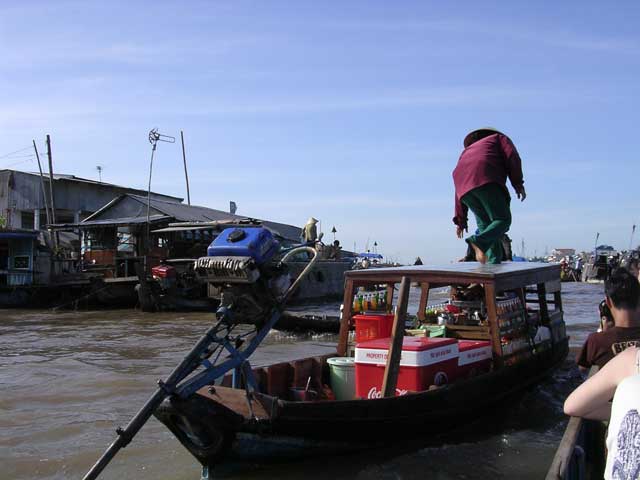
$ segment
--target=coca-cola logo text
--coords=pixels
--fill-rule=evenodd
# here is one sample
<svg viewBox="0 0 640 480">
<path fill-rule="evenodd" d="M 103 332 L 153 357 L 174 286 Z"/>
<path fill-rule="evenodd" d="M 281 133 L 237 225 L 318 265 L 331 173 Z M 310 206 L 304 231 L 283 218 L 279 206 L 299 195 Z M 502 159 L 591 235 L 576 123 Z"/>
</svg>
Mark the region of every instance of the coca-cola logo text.
<svg viewBox="0 0 640 480">
<path fill-rule="evenodd" d="M 382 398 L 382 391 L 377 389 L 376 387 L 372 387 L 369 391 L 367 395 L 367 398 L 371 399 Z M 408 390 L 396 388 L 396 396 L 400 396 L 408 394 Z"/>
</svg>

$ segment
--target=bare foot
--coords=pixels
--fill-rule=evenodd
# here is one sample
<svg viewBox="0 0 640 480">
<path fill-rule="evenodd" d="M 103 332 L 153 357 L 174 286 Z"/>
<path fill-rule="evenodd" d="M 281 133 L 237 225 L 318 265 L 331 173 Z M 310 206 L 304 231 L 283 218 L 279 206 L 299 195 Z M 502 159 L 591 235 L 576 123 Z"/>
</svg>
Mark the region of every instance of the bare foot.
<svg viewBox="0 0 640 480">
<path fill-rule="evenodd" d="M 477 245 L 472 242 L 468 242 L 472 247 L 475 253 L 476 260 L 480 263 L 482 264 L 486 264 L 487 260 L 487 258 L 485 254 Z"/>
</svg>

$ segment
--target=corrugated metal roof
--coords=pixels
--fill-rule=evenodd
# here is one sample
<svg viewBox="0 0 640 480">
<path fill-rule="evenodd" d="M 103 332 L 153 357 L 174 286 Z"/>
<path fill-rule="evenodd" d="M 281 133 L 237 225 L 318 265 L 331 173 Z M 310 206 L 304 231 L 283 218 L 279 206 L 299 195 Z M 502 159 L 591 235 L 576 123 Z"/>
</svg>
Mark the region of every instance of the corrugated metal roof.
<svg viewBox="0 0 640 480">
<path fill-rule="evenodd" d="M 146 223 L 146 216 L 140 216 L 138 217 L 125 217 L 114 219 L 90 220 L 85 220 L 79 223 L 60 224 L 50 225 L 55 229 L 60 229 L 84 227 L 97 226 L 121 226 Z M 150 215 L 150 223 L 157 223 L 157 222 L 169 220 L 171 217 L 163 215 Z"/>
<path fill-rule="evenodd" d="M 146 191 L 142 189 L 132 188 L 110 183 L 93 180 L 75 176 L 75 175 L 55 173 L 53 175 L 54 180 L 58 180 L 82 183 L 92 184 L 97 186 L 110 187 L 131 191 L 143 193 L 146 195 Z M 185 199 L 181 197 L 177 197 L 152 191 L 151 194 L 174 199 L 179 202 Z M 34 172 L 29 172 L 7 169 L 0 169 L 0 171 L 10 171 L 39 177 L 41 174 Z M 43 176 L 45 182 L 49 182 L 49 176 L 46 172 Z"/>
<path fill-rule="evenodd" d="M 151 198 L 150 203 L 150 207 L 179 222 L 200 222 L 233 221 L 240 222 L 250 217 L 234 215 L 227 212 L 200 206 L 188 205 L 180 203 Z M 301 229 L 291 225 L 263 220 L 255 219 L 260 221 L 263 225 L 282 237 L 289 240 L 296 241 L 300 240 Z M 133 194 L 125 194 L 118 197 L 86 219 L 81 225 L 86 225 L 90 222 L 94 222 L 93 218 L 97 218 L 115 205 L 127 198 L 132 199 L 138 202 L 146 208 L 147 202 L 147 197 Z M 142 222 L 146 221 L 146 215 L 140 217 Z M 111 218 L 110 222 L 113 223 L 115 220 Z"/>
</svg>

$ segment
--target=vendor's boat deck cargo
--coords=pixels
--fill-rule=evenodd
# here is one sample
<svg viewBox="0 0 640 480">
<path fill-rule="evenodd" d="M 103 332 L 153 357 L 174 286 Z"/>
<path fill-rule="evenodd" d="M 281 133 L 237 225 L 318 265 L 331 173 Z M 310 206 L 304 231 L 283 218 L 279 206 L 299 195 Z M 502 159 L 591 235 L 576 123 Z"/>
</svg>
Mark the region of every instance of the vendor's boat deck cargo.
<svg viewBox="0 0 640 480">
<path fill-rule="evenodd" d="M 462 425 L 514 397 L 516 393 L 535 384 L 563 362 L 568 352 L 568 343 L 564 327 L 558 265 L 527 263 L 509 263 L 498 265 L 481 265 L 477 263 L 461 263 L 439 267 L 420 266 L 351 271 L 346 273 L 343 319 L 336 355 L 323 354 L 252 368 L 259 388 L 249 393 L 238 379 L 232 389 L 230 375 L 224 378 L 221 385 L 206 386 L 186 397 L 171 396 L 156 410 L 155 415 L 204 466 L 205 471 L 228 456 L 249 453 L 248 445 L 287 445 L 287 453 L 294 454 L 291 445 L 302 446 L 314 442 L 318 445 L 392 441 L 410 435 L 433 435 Z M 395 396 L 395 384 L 392 395 L 370 398 L 335 400 L 325 386 L 331 384 L 327 360 L 331 356 L 346 357 L 357 347 L 349 342 L 353 325 L 352 306 L 359 287 L 386 285 L 387 305 L 393 305 L 394 284 L 418 282 L 422 291 L 417 318 L 425 329 L 435 322 L 443 323 L 445 339 L 481 341 L 480 346 L 490 346 L 489 362 L 485 357 L 482 367 L 472 372 L 458 359 L 457 364 L 463 374 L 450 375 L 449 383 L 425 385 L 425 390 Z M 394 355 L 394 345 L 401 345 L 404 333 L 403 302 L 405 306 L 408 289 L 403 287 L 398 298 L 398 310 L 389 344 L 391 348 L 384 375 L 385 384 L 401 366 L 400 355 Z M 452 298 L 449 309 L 436 320 L 427 309 L 429 290 L 450 285 L 459 297 Z M 294 395 L 300 388 L 317 392 L 314 396 Z"/>
</svg>

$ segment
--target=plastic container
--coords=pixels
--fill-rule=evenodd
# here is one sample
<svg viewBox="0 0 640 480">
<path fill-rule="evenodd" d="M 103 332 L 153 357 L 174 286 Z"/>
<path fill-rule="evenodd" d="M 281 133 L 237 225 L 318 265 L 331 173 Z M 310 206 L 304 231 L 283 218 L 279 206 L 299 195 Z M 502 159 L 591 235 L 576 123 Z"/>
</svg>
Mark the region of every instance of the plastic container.
<svg viewBox="0 0 640 480">
<path fill-rule="evenodd" d="M 293 401 L 313 401 L 318 399 L 318 393 L 314 390 L 308 390 L 304 388 L 300 387 L 296 387 L 294 388 L 290 388 L 290 394 Z"/>
<path fill-rule="evenodd" d="M 330 377 L 331 389 L 333 390 L 336 400 L 351 400 L 355 398 L 355 360 L 351 357 L 335 357 L 327 359 L 330 371 Z"/>
<path fill-rule="evenodd" d="M 396 396 L 404 395 L 410 392 L 417 392 L 427 390 L 430 385 L 444 385 L 451 379 L 455 378 L 457 373 L 459 352 L 457 340 L 449 338 L 404 337 L 397 383 L 396 388 Z M 355 354 L 356 370 L 356 397 L 361 398 L 380 398 L 390 342 L 390 338 L 384 338 L 362 343 L 357 345 Z"/>
<path fill-rule="evenodd" d="M 354 316 L 356 336 L 356 343 L 364 342 L 381 338 L 390 338 L 393 325 L 394 315 L 388 314 L 377 314 L 375 315 L 358 315 Z"/>
<path fill-rule="evenodd" d="M 176 278 L 176 270 L 174 267 L 166 265 L 160 265 L 152 267 L 151 272 L 153 277 L 162 278 L 160 279 L 169 278 Z"/>
<path fill-rule="evenodd" d="M 467 378 L 490 370 L 493 355 L 490 341 L 466 340 L 462 339 L 458 341 L 459 351 L 457 378 Z"/>
<path fill-rule="evenodd" d="M 251 227 L 249 228 L 230 228 L 223 230 L 220 234 L 210 245 L 207 250 L 207 255 L 214 257 L 219 256 L 252 257 L 257 264 L 261 264 L 269 260 L 279 250 L 279 244 L 268 229 L 260 227 Z"/>
</svg>

